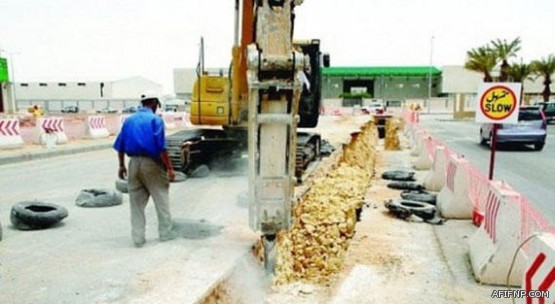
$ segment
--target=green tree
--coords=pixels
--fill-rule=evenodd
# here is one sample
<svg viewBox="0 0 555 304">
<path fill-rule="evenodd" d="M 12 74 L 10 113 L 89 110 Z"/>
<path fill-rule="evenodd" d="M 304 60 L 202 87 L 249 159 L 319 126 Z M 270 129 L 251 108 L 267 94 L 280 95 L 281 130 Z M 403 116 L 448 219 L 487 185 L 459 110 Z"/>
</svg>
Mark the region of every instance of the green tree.
<svg viewBox="0 0 555 304">
<path fill-rule="evenodd" d="M 487 45 L 485 46 L 479 47 L 471 50 L 467 52 L 467 59 L 464 66 L 466 69 L 479 72 L 484 74 L 483 82 L 492 82 L 493 80 L 491 72 L 495 65 L 497 60 L 496 53 Z"/>
<path fill-rule="evenodd" d="M 543 99 L 544 101 L 548 101 L 551 94 L 550 86 L 552 82 L 551 80 L 551 76 L 555 71 L 555 56 L 552 54 L 547 57 L 548 58 L 544 57 L 540 60 L 536 60 L 531 63 L 533 72 L 538 75 L 544 77 L 544 81 L 543 83 L 545 87 L 542 93 Z"/>
<path fill-rule="evenodd" d="M 499 39 L 493 40 L 491 41 L 493 53 L 495 51 L 496 61 L 501 59 L 500 75 L 499 82 L 506 82 L 508 81 L 510 65 L 509 66 L 508 60 L 510 57 L 514 57 L 521 48 L 521 41 L 519 37 L 508 43 L 504 38 L 503 40 Z"/>
<path fill-rule="evenodd" d="M 521 104 L 523 103 L 524 81 L 527 79 L 533 79 L 530 77 L 534 72 L 531 64 L 522 63 L 518 64 L 514 63 L 514 64 L 510 65 L 508 71 L 507 69 L 508 75 L 508 80 L 512 82 L 518 82 L 522 84 L 521 92 L 520 96 Z"/>
</svg>

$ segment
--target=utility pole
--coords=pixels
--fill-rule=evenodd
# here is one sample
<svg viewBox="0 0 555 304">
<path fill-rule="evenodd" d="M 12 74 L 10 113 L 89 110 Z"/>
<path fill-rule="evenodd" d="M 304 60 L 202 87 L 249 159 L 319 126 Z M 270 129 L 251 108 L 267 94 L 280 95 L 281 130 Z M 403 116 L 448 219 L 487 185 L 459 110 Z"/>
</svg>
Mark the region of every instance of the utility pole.
<svg viewBox="0 0 555 304">
<path fill-rule="evenodd" d="M 432 75 L 433 55 L 433 45 L 434 37 L 432 34 L 430 41 L 430 54 L 428 80 L 428 91 L 427 112 L 430 113 L 431 109 L 432 86 Z"/>
</svg>

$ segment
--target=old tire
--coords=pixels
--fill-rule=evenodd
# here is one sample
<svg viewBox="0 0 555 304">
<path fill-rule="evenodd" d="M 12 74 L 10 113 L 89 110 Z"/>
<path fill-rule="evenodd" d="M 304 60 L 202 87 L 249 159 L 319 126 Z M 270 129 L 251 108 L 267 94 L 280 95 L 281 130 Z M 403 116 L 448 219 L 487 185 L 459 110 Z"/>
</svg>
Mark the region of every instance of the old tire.
<svg viewBox="0 0 555 304">
<path fill-rule="evenodd" d="M 12 206 L 10 219 L 14 227 L 20 230 L 26 230 L 45 229 L 59 222 L 69 215 L 67 209 L 56 204 L 43 202 L 27 202 L 18 203 Z"/>
<path fill-rule="evenodd" d="M 387 187 L 392 189 L 405 190 L 422 190 L 425 188 L 420 184 L 415 183 L 413 182 L 399 181 L 395 181 L 387 184 Z"/>
<path fill-rule="evenodd" d="M 387 203 L 386 207 L 398 217 L 404 219 L 408 218 L 411 214 L 421 218 L 425 221 L 432 220 L 435 218 L 436 211 L 436 207 L 427 203 L 415 201 L 399 199 L 397 199 Z"/>
<path fill-rule="evenodd" d="M 395 170 L 391 171 L 385 171 L 382 175 L 382 179 L 398 181 L 414 181 L 414 174 L 416 173 L 409 171 L 398 170 Z"/>
<path fill-rule="evenodd" d="M 83 189 L 77 197 L 75 202 L 77 206 L 86 207 L 104 207 L 118 205 L 122 205 L 122 194 L 118 191 L 111 190 L 105 189 Z"/>
<path fill-rule="evenodd" d="M 428 192 L 423 190 L 406 190 L 400 193 L 401 198 L 408 200 L 424 202 L 429 204 L 436 205 L 436 203 L 437 195 Z"/>
</svg>

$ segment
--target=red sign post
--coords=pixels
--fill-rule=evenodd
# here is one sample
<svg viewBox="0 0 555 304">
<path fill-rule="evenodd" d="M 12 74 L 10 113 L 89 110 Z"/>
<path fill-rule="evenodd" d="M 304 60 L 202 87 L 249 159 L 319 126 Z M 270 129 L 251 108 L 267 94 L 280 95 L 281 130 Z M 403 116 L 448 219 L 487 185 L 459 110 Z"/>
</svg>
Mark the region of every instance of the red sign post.
<svg viewBox="0 0 555 304">
<path fill-rule="evenodd" d="M 491 145 L 489 175 L 489 179 L 492 180 L 494 170 L 497 135 L 500 123 L 518 123 L 518 116 L 519 100 L 521 87 L 521 83 L 482 83 L 478 90 L 478 109 L 476 112 L 476 122 L 487 123 L 492 123 Z"/>
</svg>

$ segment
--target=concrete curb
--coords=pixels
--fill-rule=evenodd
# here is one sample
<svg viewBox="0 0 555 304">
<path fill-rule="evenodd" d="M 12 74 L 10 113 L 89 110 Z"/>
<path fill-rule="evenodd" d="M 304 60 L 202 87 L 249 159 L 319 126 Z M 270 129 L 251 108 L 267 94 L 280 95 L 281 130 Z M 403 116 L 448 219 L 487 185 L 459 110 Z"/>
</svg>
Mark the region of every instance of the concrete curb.
<svg viewBox="0 0 555 304">
<path fill-rule="evenodd" d="M 91 145 L 78 146 L 65 148 L 56 148 L 48 150 L 40 150 L 29 152 L 23 152 L 19 154 L 12 153 L 14 154 L 4 156 L 0 154 L 0 166 L 10 164 L 40 159 L 50 158 L 59 156 L 75 154 L 84 152 L 95 151 L 110 148 L 113 143 L 111 142 L 104 142 L 100 143 Z"/>
</svg>

